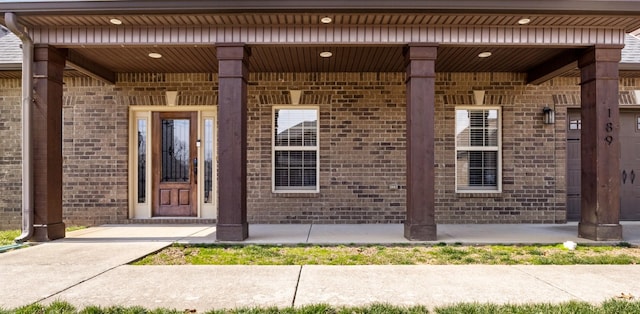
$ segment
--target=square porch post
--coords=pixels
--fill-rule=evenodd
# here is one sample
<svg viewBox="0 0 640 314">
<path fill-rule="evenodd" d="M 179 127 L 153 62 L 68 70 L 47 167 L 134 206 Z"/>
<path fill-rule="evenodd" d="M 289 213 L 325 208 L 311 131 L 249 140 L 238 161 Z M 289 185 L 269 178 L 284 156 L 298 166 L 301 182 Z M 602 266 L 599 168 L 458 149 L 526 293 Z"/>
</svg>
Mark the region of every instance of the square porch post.
<svg viewBox="0 0 640 314">
<path fill-rule="evenodd" d="M 619 223 L 620 201 L 620 175 L 619 162 L 620 158 L 618 84 L 619 77 L 618 64 L 621 59 L 621 52 L 622 46 L 596 46 L 588 50 L 579 58 L 578 63 L 581 73 L 581 117 L 582 121 L 581 138 L 581 219 L 579 225 L 579 236 L 585 238 L 593 240 L 622 240 L 622 227 Z"/>
<path fill-rule="evenodd" d="M 216 237 L 221 241 L 244 241 L 248 236 L 248 230 L 246 200 L 247 135 L 247 90 L 249 49 L 245 44 L 237 43 L 235 44 L 220 44 L 216 46 L 219 63 L 219 87 L 218 96 L 219 102 L 218 123 L 219 171 L 218 175 L 219 203 Z"/>
<path fill-rule="evenodd" d="M 38 241 L 47 241 L 65 237 L 65 225 L 62 219 L 62 174 L 62 113 L 63 91 L 63 72 L 65 65 L 66 51 L 57 49 L 48 45 L 35 45 L 34 50 L 34 90 L 33 115 L 31 123 L 33 148 L 34 231 L 33 240 Z"/>
<path fill-rule="evenodd" d="M 407 106 L 406 111 L 407 128 L 406 175 L 406 218 L 404 226 L 404 237 L 410 240 L 436 240 L 435 207 L 435 175 L 434 136 L 435 80 L 435 62 L 437 55 L 437 44 L 409 44 L 405 53 L 407 74 L 406 85 Z"/>
</svg>

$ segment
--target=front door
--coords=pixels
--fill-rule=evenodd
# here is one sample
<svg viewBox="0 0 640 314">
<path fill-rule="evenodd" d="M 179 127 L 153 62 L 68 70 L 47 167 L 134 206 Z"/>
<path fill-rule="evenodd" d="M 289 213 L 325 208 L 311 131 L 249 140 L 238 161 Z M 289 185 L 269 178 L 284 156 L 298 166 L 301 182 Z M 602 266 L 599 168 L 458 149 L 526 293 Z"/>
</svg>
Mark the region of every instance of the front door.
<svg viewBox="0 0 640 314">
<path fill-rule="evenodd" d="M 621 147 L 620 162 L 621 181 L 620 190 L 620 220 L 640 220 L 640 113 L 629 111 L 620 111 L 620 143 Z M 580 168 L 580 139 L 581 119 L 579 110 L 569 110 L 567 118 L 567 220 L 580 220 Z"/>
<path fill-rule="evenodd" d="M 154 112 L 152 117 L 153 125 L 153 138 L 152 151 L 153 155 L 152 170 L 153 191 L 152 212 L 153 217 L 193 217 L 197 215 L 197 152 L 196 145 L 197 123 L 197 112 Z"/>
</svg>

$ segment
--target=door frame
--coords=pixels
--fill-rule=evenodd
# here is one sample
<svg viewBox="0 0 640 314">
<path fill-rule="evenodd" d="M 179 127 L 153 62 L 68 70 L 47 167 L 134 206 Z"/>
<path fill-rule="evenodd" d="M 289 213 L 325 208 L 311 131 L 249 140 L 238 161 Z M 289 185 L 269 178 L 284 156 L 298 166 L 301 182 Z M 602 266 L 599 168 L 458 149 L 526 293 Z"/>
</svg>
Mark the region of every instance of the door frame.
<svg viewBox="0 0 640 314">
<path fill-rule="evenodd" d="M 199 169 L 197 180 L 197 215 L 191 218 L 213 219 L 217 218 L 218 203 L 217 172 L 217 106 L 129 106 L 129 137 L 129 164 L 128 179 L 129 219 L 173 219 L 177 217 L 152 217 L 152 203 L 153 187 L 152 166 L 153 162 L 151 144 L 154 139 L 152 135 L 152 112 L 171 112 L 186 111 L 197 112 L 197 141 L 204 138 L 204 120 L 213 120 L 213 147 L 212 188 L 213 194 L 211 203 L 204 203 L 204 172 Z M 145 202 L 138 202 L 137 198 L 138 194 L 138 146 L 137 125 L 140 120 L 145 121 L 147 127 L 146 164 L 146 171 L 143 175 L 147 184 L 145 191 L 146 197 Z M 204 149 L 198 144 L 196 148 L 199 162 L 204 160 Z"/>
</svg>

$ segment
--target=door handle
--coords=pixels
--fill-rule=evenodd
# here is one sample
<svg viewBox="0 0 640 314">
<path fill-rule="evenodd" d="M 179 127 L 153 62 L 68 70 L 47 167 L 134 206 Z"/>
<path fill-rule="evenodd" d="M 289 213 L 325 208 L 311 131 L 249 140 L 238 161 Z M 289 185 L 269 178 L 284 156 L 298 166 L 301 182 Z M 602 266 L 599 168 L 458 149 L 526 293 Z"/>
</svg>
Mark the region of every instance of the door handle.
<svg viewBox="0 0 640 314">
<path fill-rule="evenodd" d="M 634 184 L 635 179 L 635 175 L 634 170 L 632 170 L 630 176 L 631 184 Z"/>
<path fill-rule="evenodd" d="M 626 170 L 623 170 L 622 175 L 622 180 L 623 184 L 626 184 L 627 175 Z"/>
</svg>

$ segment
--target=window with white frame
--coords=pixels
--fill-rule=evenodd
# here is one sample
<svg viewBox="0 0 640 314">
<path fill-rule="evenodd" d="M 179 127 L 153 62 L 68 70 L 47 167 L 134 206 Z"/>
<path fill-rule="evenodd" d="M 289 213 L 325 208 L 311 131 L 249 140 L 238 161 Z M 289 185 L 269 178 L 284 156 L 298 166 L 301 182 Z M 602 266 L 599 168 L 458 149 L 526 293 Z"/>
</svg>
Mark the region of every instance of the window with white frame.
<svg viewBox="0 0 640 314">
<path fill-rule="evenodd" d="M 455 141 L 456 153 L 456 192 L 499 192 L 501 188 L 501 113 L 499 107 L 456 107 Z"/>
<path fill-rule="evenodd" d="M 317 107 L 287 106 L 275 106 L 273 112 L 273 192 L 319 192 L 319 145 L 318 141 L 319 127 L 319 113 Z"/>
</svg>

